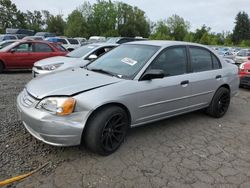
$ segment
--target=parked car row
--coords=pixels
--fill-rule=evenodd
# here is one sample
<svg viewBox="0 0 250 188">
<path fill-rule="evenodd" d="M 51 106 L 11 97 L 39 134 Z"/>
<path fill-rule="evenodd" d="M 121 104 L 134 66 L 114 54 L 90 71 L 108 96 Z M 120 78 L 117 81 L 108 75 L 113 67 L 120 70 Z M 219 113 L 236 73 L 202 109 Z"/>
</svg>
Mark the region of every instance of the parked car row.
<svg viewBox="0 0 250 188">
<path fill-rule="evenodd" d="M 7 40 L 0 43 L 0 49 L 2 49 L 0 52 L 0 72 L 5 70 L 16 69 L 22 69 L 33 68 L 33 77 L 42 73 L 46 73 L 57 70 L 62 70 L 77 65 L 84 64 L 88 61 L 95 59 L 111 48 L 123 43 L 134 41 L 146 40 L 142 38 L 122 37 L 111 37 L 107 42 L 103 43 L 95 43 L 85 44 L 81 49 L 80 46 L 82 45 L 79 41 L 80 39 L 67 38 L 61 37 L 49 37 L 44 40 L 43 39 L 44 36 L 49 36 L 49 33 L 41 32 L 34 36 L 28 36 L 21 40 Z M 90 38 L 91 40 L 100 41 L 104 40 L 106 38 L 102 37 L 95 36 Z M 72 59 L 75 56 L 81 58 L 86 61 L 76 61 L 79 63 L 72 63 Z M 67 57 L 59 57 L 43 60 L 43 59 L 48 57 L 61 56 L 65 56 L 67 53 L 67 51 L 74 51 L 67 56 Z M 39 53 L 35 48 L 31 47 L 36 43 L 39 43 L 40 46 L 43 45 L 43 49 L 39 48 Z M 60 49 L 63 53 L 54 53 L 53 46 L 51 49 L 51 45 L 56 47 Z M 17 48 L 15 45 L 19 45 L 22 44 L 21 46 L 26 46 L 24 45 L 28 44 L 31 46 L 21 49 Z M 37 60 L 42 60 L 42 61 L 37 62 L 34 68 L 33 65 Z M 12 44 L 14 45 L 9 48 L 7 46 Z M 68 56 L 72 58 L 69 60 Z M 85 41 L 83 38 L 80 40 Z M 66 63 L 70 61 L 71 63 Z M 19 57 L 22 56 L 22 58 Z"/>
<path fill-rule="evenodd" d="M 239 84 L 238 66 L 226 62 L 208 47 L 191 43 L 171 41 L 138 41 L 109 47 L 113 49 L 106 53 L 103 44 L 88 45 L 70 53 L 67 57 L 60 57 L 55 65 L 50 66 L 59 69 L 73 56 L 72 65 L 77 58 L 89 61 L 87 65 L 58 71 L 35 78 L 28 83 L 17 99 L 17 106 L 22 121 L 26 129 L 37 139 L 54 146 L 70 146 L 83 144 L 92 151 L 102 155 L 108 155 L 116 151 L 123 142 L 126 136 L 128 129 L 148 123 L 197 110 L 204 109 L 211 116 L 217 118 L 224 116 L 229 107 L 231 98 L 237 93 Z M 46 66 L 46 61 L 35 64 L 37 65 Z M 101 56 L 95 53 L 103 47 Z M 91 55 L 96 60 L 92 61 Z M 48 61 L 48 65 L 52 64 Z"/>
<path fill-rule="evenodd" d="M 223 48 L 219 48 L 213 47 L 214 50 L 217 51 L 218 55 L 224 58 L 230 59 L 234 61 L 235 61 L 235 63 L 239 65 L 246 62 L 250 61 L 250 49 L 231 48 L 226 48 L 228 47 Z"/>
</svg>

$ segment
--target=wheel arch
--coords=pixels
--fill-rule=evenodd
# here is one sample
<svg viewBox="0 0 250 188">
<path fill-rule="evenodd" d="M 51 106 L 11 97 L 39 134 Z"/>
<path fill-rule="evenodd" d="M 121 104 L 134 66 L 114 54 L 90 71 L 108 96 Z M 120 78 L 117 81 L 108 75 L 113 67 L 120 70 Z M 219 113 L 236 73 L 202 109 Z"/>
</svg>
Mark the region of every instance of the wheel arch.
<svg viewBox="0 0 250 188">
<path fill-rule="evenodd" d="M 95 115 L 96 114 L 101 110 L 110 106 L 117 106 L 123 109 L 126 113 L 128 117 L 129 121 L 129 125 L 131 125 L 131 114 L 129 110 L 124 104 L 117 102 L 113 102 L 105 104 L 104 104 L 98 107 L 89 115 L 87 119 L 82 133 L 81 140 L 82 141 L 83 141 L 83 137 L 85 133 L 86 128 L 91 120 Z"/>
<path fill-rule="evenodd" d="M 230 94 L 231 93 L 231 89 L 229 85 L 230 84 L 224 84 L 220 86 L 217 90 L 218 90 L 223 87 L 229 90 Z"/>
<path fill-rule="evenodd" d="M 5 70 L 6 66 L 3 60 L 1 58 L 0 60 L 0 64 L 4 65 L 3 66 L 3 70 L 4 68 Z"/>
</svg>

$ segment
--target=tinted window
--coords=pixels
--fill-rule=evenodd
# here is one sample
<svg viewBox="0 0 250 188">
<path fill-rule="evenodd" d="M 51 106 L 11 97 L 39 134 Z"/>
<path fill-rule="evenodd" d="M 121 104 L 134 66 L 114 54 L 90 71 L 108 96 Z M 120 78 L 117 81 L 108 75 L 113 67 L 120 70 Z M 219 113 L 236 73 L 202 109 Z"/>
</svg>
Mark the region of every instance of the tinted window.
<svg viewBox="0 0 250 188">
<path fill-rule="evenodd" d="M 78 45 L 79 44 L 78 40 L 74 39 L 68 39 L 69 43 L 74 45 Z"/>
<path fill-rule="evenodd" d="M 67 44 L 67 41 L 64 39 L 57 39 L 57 42 L 64 44 Z"/>
<path fill-rule="evenodd" d="M 211 55 L 209 51 L 201 48 L 198 48 L 190 47 L 190 52 L 192 67 L 193 72 L 198 72 L 211 70 L 213 68 L 212 65 L 212 60 Z"/>
<path fill-rule="evenodd" d="M 52 52 L 52 50 L 49 46 L 49 45 L 42 43 L 35 43 L 34 46 L 34 52 Z"/>
<path fill-rule="evenodd" d="M 164 71 L 166 77 L 167 76 L 172 76 L 179 75 L 183 74 L 187 72 L 187 63 L 186 48 L 184 47 L 175 47 L 177 48 L 173 48 L 167 49 L 160 54 L 156 59 L 150 66 L 150 69 L 160 69 Z"/>
<path fill-rule="evenodd" d="M 17 52 L 31 52 L 32 50 L 31 43 L 23 43 L 14 48 L 16 51 Z"/>
<path fill-rule="evenodd" d="M 218 69 L 221 68 L 221 65 L 218 59 L 218 58 L 213 55 L 212 54 L 213 63 L 213 67 L 214 69 Z"/>
</svg>

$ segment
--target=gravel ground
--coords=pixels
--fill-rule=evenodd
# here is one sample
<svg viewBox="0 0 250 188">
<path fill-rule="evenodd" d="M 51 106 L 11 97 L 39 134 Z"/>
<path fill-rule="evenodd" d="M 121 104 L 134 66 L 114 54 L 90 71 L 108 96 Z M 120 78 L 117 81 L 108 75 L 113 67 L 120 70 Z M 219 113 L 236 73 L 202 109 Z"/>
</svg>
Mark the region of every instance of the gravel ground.
<svg viewBox="0 0 250 188">
<path fill-rule="evenodd" d="M 216 187 L 221 188 L 231 187 L 250 188 L 250 118 L 249 114 L 250 104 L 250 90 L 241 89 L 238 95 L 233 98 L 229 111 L 226 116 L 221 119 L 213 119 L 200 112 L 196 112 L 173 118 L 130 130 L 125 142 L 117 152 L 107 157 L 101 157 L 91 153 L 84 148 L 76 147 L 63 148 L 53 147 L 42 143 L 33 138 L 23 127 L 16 114 L 16 99 L 17 95 L 31 78 L 31 72 L 13 72 L 0 75 L 0 180 L 28 172 L 49 161 L 49 165 L 38 173 L 22 181 L 8 187 L 144 187 L 184 187 L 191 188 Z"/>
</svg>

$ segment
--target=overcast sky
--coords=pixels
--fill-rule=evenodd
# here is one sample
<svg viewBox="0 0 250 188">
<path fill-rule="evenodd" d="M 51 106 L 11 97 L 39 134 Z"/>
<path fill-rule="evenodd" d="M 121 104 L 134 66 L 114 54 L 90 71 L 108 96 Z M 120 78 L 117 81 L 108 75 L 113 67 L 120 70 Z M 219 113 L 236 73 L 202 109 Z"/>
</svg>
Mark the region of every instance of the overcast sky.
<svg viewBox="0 0 250 188">
<path fill-rule="evenodd" d="M 156 21 L 160 19 L 167 19 L 170 15 L 176 14 L 182 17 L 191 23 L 191 29 L 194 30 L 204 24 L 212 28 L 212 31 L 216 32 L 227 31 L 232 31 L 234 24 L 236 14 L 240 11 L 244 11 L 250 14 L 249 0 L 135 0 L 119 0 L 134 6 L 137 6 L 141 9 L 145 11 L 148 18 L 153 21 Z M 16 4 L 19 9 L 23 11 L 30 10 L 47 10 L 54 14 L 59 14 L 67 15 L 72 12 L 75 8 L 83 4 L 84 0 L 11 0 Z M 95 0 L 89 0 L 90 3 L 95 3 Z"/>
</svg>

